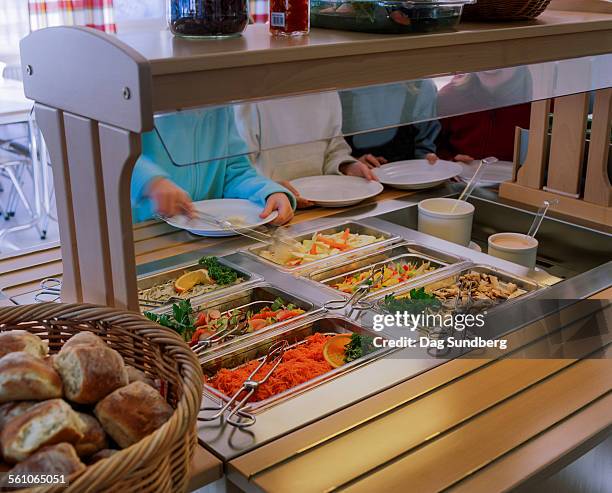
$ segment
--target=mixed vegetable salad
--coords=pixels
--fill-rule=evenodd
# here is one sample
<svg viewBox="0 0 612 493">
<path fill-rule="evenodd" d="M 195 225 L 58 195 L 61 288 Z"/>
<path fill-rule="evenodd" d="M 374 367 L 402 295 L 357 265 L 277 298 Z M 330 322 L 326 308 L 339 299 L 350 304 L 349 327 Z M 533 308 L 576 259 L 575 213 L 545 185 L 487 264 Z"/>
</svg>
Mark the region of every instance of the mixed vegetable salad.
<svg viewBox="0 0 612 493">
<path fill-rule="evenodd" d="M 234 337 L 257 331 L 273 324 L 288 320 L 306 312 L 292 303 L 287 303 L 279 297 L 257 311 L 245 310 L 239 308 L 223 312 L 216 309 L 211 309 L 196 313 L 189 300 L 183 300 L 178 303 L 173 304 L 171 313 L 158 315 L 150 312 L 145 312 L 144 316 L 161 325 L 175 330 L 184 340 L 193 345 L 219 334 L 223 341 L 226 335 Z"/>
<path fill-rule="evenodd" d="M 323 234 L 318 232 L 313 234 L 312 238 L 303 240 L 296 243 L 295 247 L 279 249 L 275 250 L 271 249 L 263 250 L 259 255 L 275 263 L 289 267 L 293 267 L 318 260 L 383 240 L 385 238 L 355 233 L 351 233 L 350 228 L 347 228 L 343 231 L 332 234 Z"/>
<path fill-rule="evenodd" d="M 381 275 L 374 275 L 371 280 L 371 286 L 370 290 L 373 292 L 389 287 L 400 284 L 416 277 L 436 270 L 429 261 L 420 263 L 414 262 L 403 262 L 392 262 L 384 266 Z M 371 270 L 365 269 L 365 270 L 348 275 L 340 282 L 331 285 L 332 287 L 345 293 L 353 293 L 371 274 Z"/>
<path fill-rule="evenodd" d="M 222 313 L 216 309 L 207 310 L 200 313 L 195 322 L 196 331 L 193 334 L 190 342 L 194 344 L 198 342 L 212 337 L 216 334 L 241 326 L 239 330 L 233 335 L 255 332 L 273 324 L 291 319 L 306 312 L 302 309 L 297 307 L 293 304 L 287 303 L 282 298 L 276 298 L 271 304 L 267 305 L 256 311 L 248 310 L 235 309 Z"/>
</svg>

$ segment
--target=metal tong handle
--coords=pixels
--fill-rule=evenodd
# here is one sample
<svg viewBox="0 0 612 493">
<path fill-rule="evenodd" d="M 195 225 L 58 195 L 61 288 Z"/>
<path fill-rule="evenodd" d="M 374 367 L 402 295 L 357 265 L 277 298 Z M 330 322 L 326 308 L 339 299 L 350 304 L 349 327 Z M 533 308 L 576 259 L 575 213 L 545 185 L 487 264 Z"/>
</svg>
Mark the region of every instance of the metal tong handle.
<svg viewBox="0 0 612 493">
<path fill-rule="evenodd" d="M 216 332 L 212 335 L 203 340 L 200 341 L 193 346 L 192 349 L 196 354 L 200 355 L 201 351 L 210 348 L 214 344 L 223 340 L 247 327 L 242 324 L 246 321 L 246 316 L 243 314 L 235 326 L 231 328 L 229 326 L 220 331 Z"/>
<path fill-rule="evenodd" d="M 332 300 L 325 303 L 324 308 L 331 310 L 338 310 L 343 309 L 352 304 L 354 308 L 362 310 L 365 309 L 369 309 L 373 307 L 373 303 L 366 302 L 362 302 L 363 298 L 369 294 L 371 287 L 370 281 L 373 281 L 375 275 L 379 274 L 383 275 L 383 268 L 378 267 L 371 270 L 370 274 L 358 285 L 351 297 L 340 300 Z"/>
<path fill-rule="evenodd" d="M 209 406 L 201 408 L 201 411 L 217 411 L 214 415 L 207 417 L 198 417 L 198 421 L 213 421 L 221 417 L 238 399 L 242 392 L 247 392 L 244 396 L 231 410 L 226 419 L 229 424 L 239 428 L 243 428 L 254 425 L 256 421 L 255 416 L 242 410 L 251 396 L 255 393 L 259 386 L 267 381 L 282 361 L 284 352 L 289 345 L 288 340 L 282 340 L 271 345 L 265 357 L 243 383 L 242 387 L 236 391 L 232 397 L 222 406 Z M 273 365 L 261 380 L 255 380 L 255 375 L 267 364 Z"/>
<path fill-rule="evenodd" d="M 250 239 L 270 245 L 274 245 L 274 243 L 283 243 L 294 248 L 294 244 L 277 236 L 274 236 L 264 232 L 245 226 L 237 226 L 226 220 L 220 219 L 207 213 L 200 211 L 195 211 L 196 216 L 205 221 L 210 222 L 223 228 L 224 229 L 229 230 L 239 235 L 244 236 Z"/>
<path fill-rule="evenodd" d="M 38 303 L 47 302 L 56 302 L 60 301 L 62 285 L 61 279 L 55 278 L 44 278 L 40 283 L 40 291 L 34 295 L 34 301 Z M 41 296 L 53 296 L 54 298 L 50 300 L 41 299 Z"/>
</svg>

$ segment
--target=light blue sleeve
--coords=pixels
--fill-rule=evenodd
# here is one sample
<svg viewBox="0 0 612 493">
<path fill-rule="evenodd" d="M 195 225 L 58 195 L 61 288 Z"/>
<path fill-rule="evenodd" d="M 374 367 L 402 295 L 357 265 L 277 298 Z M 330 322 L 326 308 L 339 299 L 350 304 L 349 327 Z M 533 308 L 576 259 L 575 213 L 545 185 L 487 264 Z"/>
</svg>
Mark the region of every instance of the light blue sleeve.
<svg viewBox="0 0 612 493">
<path fill-rule="evenodd" d="M 435 142 L 441 130 L 441 123 L 437 120 L 420 123 L 414 125 L 416 130 L 415 141 L 415 158 L 419 159 L 423 158 L 430 153 L 436 153 L 436 146 Z"/>
<path fill-rule="evenodd" d="M 236 198 L 247 199 L 257 203 L 263 206 L 270 195 L 276 193 L 282 193 L 286 194 L 290 201 L 294 210 L 297 202 L 293 194 L 276 182 L 259 175 L 248 159 L 244 154 L 227 160 L 224 188 L 223 196 L 229 198 Z M 232 118 L 229 125 L 228 134 L 228 144 L 231 154 L 236 155 L 246 153 L 247 149 L 245 143 L 241 139 Z"/>
<path fill-rule="evenodd" d="M 142 200 L 144 197 L 147 186 L 151 180 L 158 177 L 165 178 L 169 178 L 168 172 L 161 166 L 157 163 L 163 154 L 162 145 L 159 138 L 153 130 L 142 136 L 142 154 L 137 161 L 133 171 L 131 185 L 131 193 L 132 205 Z"/>
</svg>

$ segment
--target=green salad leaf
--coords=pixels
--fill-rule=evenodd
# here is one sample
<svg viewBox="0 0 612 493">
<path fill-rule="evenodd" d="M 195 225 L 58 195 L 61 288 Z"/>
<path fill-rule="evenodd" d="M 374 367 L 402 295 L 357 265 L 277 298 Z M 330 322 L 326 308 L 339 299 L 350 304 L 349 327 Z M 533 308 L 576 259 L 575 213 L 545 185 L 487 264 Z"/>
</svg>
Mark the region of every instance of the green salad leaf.
<svg viewBox="0 0 612 493">
<path fill-rule="evenodd" d="M 189 300 L 186 299 L 172 305 L 172 314 L 163 314 L 159 315 L 151 312 L 145 312 L 144 316 L 150 320 L 168 328 L 175 330 L 178 334 L 182 336 L 185 341 L 190 341 L 193 333 L 195 329 L 194 324 L 194 311 Z"/>
<path fill-rule="evenodd" d="M 385 310 L 391 313 L 403 312 L 416 313 L 439 308 L 441 305 L 440 301 L 433 295 L 425 292 L 425 287 L 411 290 L 408 297 L 404 298 L 396 298 L 394 294 L 386 295 L 383 301 L 382 305 Z"/>
<path fill-rule="evenodd" d="M 350 342 L 345 347 L 344 361 L 347 363 L 351 362 L 375 351 L 376 349 L 373 342 L 373 337 L 366 335 L 361 335 L 356 333 L 352 333 Z"/>
<path fill-rule="evenodd" d="M 219 285 L 226 285 L 235 283 L 238 278 L 238 273 L 232 269 L 221 264 L 219 262 L 218 258 L 213 256 L 206 256 L 199 259 L 198 264 L 206 268 L 211 278 Z"/>
</svg>

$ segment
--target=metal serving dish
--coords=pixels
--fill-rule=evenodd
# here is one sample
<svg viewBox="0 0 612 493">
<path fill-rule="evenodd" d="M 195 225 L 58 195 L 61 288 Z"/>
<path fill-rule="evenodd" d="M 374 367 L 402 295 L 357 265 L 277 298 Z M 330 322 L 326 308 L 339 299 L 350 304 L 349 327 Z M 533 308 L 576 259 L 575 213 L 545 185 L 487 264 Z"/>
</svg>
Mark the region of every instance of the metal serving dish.
<svg viewBox="0 0 612 493">
<path fill-rule="evenodd" d="M 290 349 L 302 343 L 307 337 L 316 333 L 329 334 L 356 333 L 373 337 L 384 337 L 379 333 L 363 327 L 350 319 L 337 315 L 321 314 L 318 316 L 295 323 L 264 338 L 257 338 L 236 348 L 230 348 L 221 354 L 216 353 L 201 361 L 202 369 L 206 380 L 213 377 L 220 369 L 234 369 L 251 361 L 263 359 L 272 345 L 285 339 L 290 345 Z M 365 356 L 273 396 L 257 402 L 249 403 L 242 410 L 250 413 L 259 412 L 271 406 L 293 397 L 332 379 L 337 378 L 376 359 L 393 350 L 388 348 L 381 348 Z M 217 402 L 226 402 L 229 397 L 206 383 L 204 387 L 204 397 Z"/>
<path fill-rule="evenodd" d="M 399 241 L 399 237 L 388 232 L 356 222 L 348 222 L 336 226 L 323 229 L 313 230 L 291 238 L 299 242 L 311 238 L 315 233 L 328 234 L 334 234 L 343 231 L 348 227 L 352 233 L 382 237 L 380 241 L 344 252 L 329 256 L 322 259 L 313 261 L 300 265 L 292 267 L 283 265 L 268 259 L 262 256 L 260 253 L 270 247 L 266 245 L 260 245 L 249 248 L 247 251 L 262 261 L 271 265 L 285 272 L 303 274 L 324 266 L 335 264 L 342 261 L 362 255 L 363 253 L 382 248 L 392 243 Z"/>
<path fill-rule="evenodd" d="M 399 284 L 379 289 L 368 294 L 364 299 L 378 299 L 390 292 L 396 291 L 402 287 L 427 277 L 439 274 L 441 270 L 450 265 L 455 265 L 462 262 L 467 263 L 465 259 L 412 242 L 406 242 L 390 246 L 382 250 L 370 253 L 357 259 L 344 262 L 340 264 L 324 268 L 310 273 L 309 278 L 334 290 L 334 292 L 349 298 L 353 293 L 345 293 L 333 287 L 349 275 L 357 274 L 398 262 L 415 263 L 418 267 L 428 261 L 435 270 L 412 278 Z"/>
<path fill-rule="evenodd" d="M 192 271 L 202 268 L 197 262 L 177 266 L 169 270 L 160 271 L 145 275 L 138 278 L 137 283 L 138 295 L 141 302 L 141 307 L 143 311 L 155 311 L 156 308 L 171 305 L 177 299 L 170 299 L 165 302 L 154 302 L 146 303 L 143 301 L 146 297 L 146 291 L 154 287 L 167 282 L 175 280 L 183 274 Z M 246 287 L 262 280 L 262 277 L 254 273 L 248 271 L 221 257 L 217 257 L 220 264 L 230 268 L 237 272 L 241 282 L 227 286 L 221 286 L 203 294 L 197 294 L 184 298 L 192 300 L 196 298 L 203 299 L 211 299 L 229 293 L 246 288 Z"/>
<path fill-rule="evenodd" d="M 213 351 L 217 351 L 223 348 L 275 330 L 297 321 L 314 315 L 323 310 L 312 303 L 287 292 L 265 283 L 261 283 L 248 287 L 242 286 L 241 290 L 227 293 L 220 297 L 218 296 L 213 299 L 206 297 L 192 299 L 191 303 L 196 317 L 202 312 L 216 309 L 224 315 L 232 311 L 239 310 L 242 314 L 249 311 L 256 312 L 267 306 L 271 306 L 276 298 L 282 298 L 287 304 L 291 303 L 306 312 L 303 314 L 268 326 L 254 332 L 246 332 L 242 330 L 233 331 L 230 329 L 193 349 L 200 358 Z M 158 314 L 171 313 L 172 309 L 169 305 L 163 308 L 150 311 Z"/>
<path fill-rule="evenodd" d="M 458 266 L 450 276 L 442 272 L 437 275 L 422 279 L 418 282 L 413 283 L 395 291 L 393 294 L 397 297 L 408 294 L 411 290 L 423 288 L 428 292 L 447 286 L 458 286 L 461 276 L 473 272 L 495 276 L 503 285 L 510 283 L 514 284 L 525 293 L 512 298 L 501 300 L 493 300 L 479 304 L 474 302 L 472 306 L 478 311 L 486 309 L 489 312 L 497 306 L 525 299 L 544 287 L 532 280 L 515 275 L 494 267 L 480 264 L 465 268 Z M 453 312 L 457 298 L 455 297 L 443 300 L 443 306 Z M 384 305 L 384 300 L 378 300 L 377 306 L 380 311 L 388 312 Z"/>
</svg>

